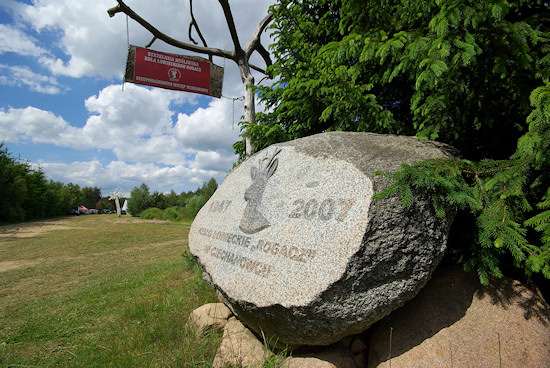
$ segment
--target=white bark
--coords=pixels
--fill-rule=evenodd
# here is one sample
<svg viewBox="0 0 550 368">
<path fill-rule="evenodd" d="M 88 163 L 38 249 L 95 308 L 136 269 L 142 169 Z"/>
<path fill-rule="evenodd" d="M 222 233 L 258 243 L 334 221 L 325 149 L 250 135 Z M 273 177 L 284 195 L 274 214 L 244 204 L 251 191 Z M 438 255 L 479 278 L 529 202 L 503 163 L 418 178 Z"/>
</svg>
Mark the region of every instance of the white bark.
<svg viewBox="0 0 550 368">
<path fill-rule="evenodd" d="M 255 124 L 255 102 L 254 93 L 252 87 L 254 84 L 254 78 L 250 72 L 248 76 L 243 78 L 244 90 L 244 97 L 245 95 L 244 104 L 244 112 L 245 120 L 251 124 Z M 246 136 L 245 139 L 245 143 L 246 157 L 248 158 L 254 154 L 254 146 L 250 137 Z"/>
<path fill-rule="evenodd" d="M 118 196 L 116 199 L 115 197 L 115 202 L 117 214 L 117 217 L 120 217 L 121 215 L 121 211 L 120 204 Z"/>
</svg>

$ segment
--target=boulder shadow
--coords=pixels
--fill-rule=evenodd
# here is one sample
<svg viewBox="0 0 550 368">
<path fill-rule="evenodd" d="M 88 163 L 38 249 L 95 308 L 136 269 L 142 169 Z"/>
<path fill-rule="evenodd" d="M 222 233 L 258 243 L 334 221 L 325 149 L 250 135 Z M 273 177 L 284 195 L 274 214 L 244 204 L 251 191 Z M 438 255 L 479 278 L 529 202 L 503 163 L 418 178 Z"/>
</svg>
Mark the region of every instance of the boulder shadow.
<svg viewBox="0 0 550 368">
<path fill-rule="evenodd" d="M 481 285 L 475 273 L 464 272 L 460 267 L 439 267 L 434 273 L 432 278 L 416 297 L 409 301 L 404 305 L 373 325 L 370 330 L 371 338 L 369 361 L 384 362 L 403 354 L 435 335 L 440 331 L 454 324 L 463 318 L 475 299 L 489 298 L 492 304 L 507 309 L 514 305 L 524 308 L 524 319 L 538 318 L 544 326 L 550 326 L 550 311 L 546 302 L 540 293 L 532 290 L 520 282 L 506 278 L 496 280 L 489 286 Z"/>
</svg>

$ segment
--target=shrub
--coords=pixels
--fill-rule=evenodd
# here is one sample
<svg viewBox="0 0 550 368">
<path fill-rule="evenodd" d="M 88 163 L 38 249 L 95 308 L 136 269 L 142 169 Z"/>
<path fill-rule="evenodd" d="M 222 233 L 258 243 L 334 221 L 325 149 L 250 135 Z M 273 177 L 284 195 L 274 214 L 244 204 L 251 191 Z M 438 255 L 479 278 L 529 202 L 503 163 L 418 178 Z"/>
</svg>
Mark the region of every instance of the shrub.
<svg viewBox="0 0 550 368">
<path fill-rule="evenodd" d="M 167 208 L 163 211 L 163 219 L 173 221 L 181 221 L 183 218 L 183 211 L 184 210 L 179 207 L 175 206 Z"/>
<path fill-rule="evenodd" d="M 154 207 L 143 210 L 138 216 L 144 219 L 164 219 L 163 211 L 161 209 Z"/>
</svg>

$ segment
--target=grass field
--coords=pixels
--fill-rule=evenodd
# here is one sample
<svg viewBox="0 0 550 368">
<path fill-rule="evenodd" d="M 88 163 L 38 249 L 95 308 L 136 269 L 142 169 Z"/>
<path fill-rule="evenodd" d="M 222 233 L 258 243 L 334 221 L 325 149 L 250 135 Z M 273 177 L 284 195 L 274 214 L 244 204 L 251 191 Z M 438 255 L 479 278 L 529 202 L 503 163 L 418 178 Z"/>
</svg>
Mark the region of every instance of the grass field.
<svg viewBox="0 0 550 368">
<path fill-rule="evenodd" d="M 183 255 L 187 249 L 187 241 L 190 224 L 136 219 L 126 216 L 118 218 L 114 215 L 90 215 L 43 222 L 0 227 L 0 367 L 209 367 L 220 339 L 214 335 L 196 340 L 192 331 L 186 331 L 185 325 L 190 312 L 203 304 L 215 301 L 215 294 Z"/>
</svg>

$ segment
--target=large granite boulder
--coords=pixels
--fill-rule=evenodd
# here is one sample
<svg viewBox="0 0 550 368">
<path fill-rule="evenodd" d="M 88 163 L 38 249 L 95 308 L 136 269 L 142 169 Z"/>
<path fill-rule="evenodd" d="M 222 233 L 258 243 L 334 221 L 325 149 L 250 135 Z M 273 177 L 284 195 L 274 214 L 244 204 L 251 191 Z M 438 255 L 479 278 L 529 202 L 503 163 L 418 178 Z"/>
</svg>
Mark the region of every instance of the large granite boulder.
<svg viewBox="0 0 550 368">
<path fill-rule="evenodd" d="M 328 345 L 348 335 L 359 333 L 410 299 L 424 286 L 445 251 L 450 220 L 436 218 L 430 200 L 425 195 L 417 194 L 414 208 L 403 209 L 397 197 L 373 201 L 372 196 L 389 185 L 388 178 L 373 175 L 378 171 L 387 172 L 397 170 L 401 164 L 450 155 L 450 147 L 409 137 L 347 132 L 330 132 L 271 146 L 247 160 L 231 172 L 196 217 L 189 232 L 189 248 L 199 260 L 207 280 L 237 317 L 253 330 L 278 343 L 293 345 Z"/>
</svg>

